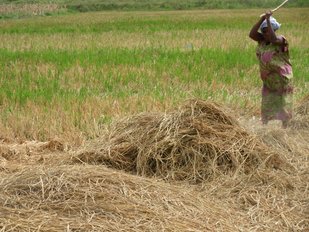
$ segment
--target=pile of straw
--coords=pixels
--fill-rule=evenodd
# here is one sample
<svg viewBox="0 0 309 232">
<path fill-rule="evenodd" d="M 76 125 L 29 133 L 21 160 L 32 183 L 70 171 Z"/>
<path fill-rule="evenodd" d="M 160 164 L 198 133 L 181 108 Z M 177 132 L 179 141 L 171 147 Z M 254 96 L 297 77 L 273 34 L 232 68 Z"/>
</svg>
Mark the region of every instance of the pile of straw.
<svg viewBox="0 0 309 232">
<path fill-rule="evenodd" d="M 67 144 L 62 141 L 58 139 L 53 139 L 49 141 L 44 142 L 38 141 L 23 141 L 15 142 L 12 140 L 8 140 L 4 139 L 0 141 L 0 176 L 2 171 L 5 173 L 9 173 L 17 171 L 22 169 L 26 166 L 31 166 L 39 164 L 45 165 L 60 165 L 66 162 L 68 156 L 67 153 L 70 148 Z"/>
<path fill-rule="evenodd" d="M 307 95 L 300 101 L 295 109 L 295 115 L 293 119 L 291 120 L 290 125 L 293 129 L 309 129 L 309 95 Z"/>
<path fill-rule="evenodd" d="M 36 166 L 24 169 L 11 175 L 3 175 L 0 181 L 0 231 L 144 231 L 213 231 L 218 227 L 225 231 L 236 231 L 238 223 L 248 224 L 249 219 L 243 218 L 241 214 L 235 215 L 233 209 L 227 208 L 214 199 L 208 198 L 203 194 L 183 186 L 175 186 L 153 180 L 130 175 L 99 166 L 69 165 L 56 167 L 50 167 Z"/>
<path fill-rule="evenodd" d="M 309 113 L 309 95 L 308 95 L 304 97 L 299 103 L 295 110 L 296 114 L 301 115 L 308 115 Z"/>
<path fill-rule="evenodd" d="M 169 180 L 196 182 L 212 179 L 218 175 L 250 173 L 258 167 L 265 164 L 271 167 L 279 168 L 285 163 L 278 154 L 271 151 L 258 139 L 244 130 L 238 123 L 223 107 L 213 103 L 200 100 L 189 100 L 177 109 L 166 113 L 144 113 L 120 120 L 112 125 L 108 133 L 82 148 L 74 158 L 74 160 L 90 164 L 102 164 L 111 168 L 123 170 L 127 172 L 149 177 L 153 176 Z"/>
</svg>

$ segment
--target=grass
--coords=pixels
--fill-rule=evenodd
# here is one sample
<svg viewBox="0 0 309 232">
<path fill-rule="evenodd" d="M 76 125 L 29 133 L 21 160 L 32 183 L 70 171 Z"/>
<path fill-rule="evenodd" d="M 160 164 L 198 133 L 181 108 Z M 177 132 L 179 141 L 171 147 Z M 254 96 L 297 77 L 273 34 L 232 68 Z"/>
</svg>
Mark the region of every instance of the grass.
<svg viewBox="0 0 309 232">
<path fill-rule="evenodd" d="M 115 118 L 144 111 L 163 110 L 188 98 L 194 97 L 214 100 L 237 110 L 242 114 L 259 115 L 260 85 L 257 61 L 255 57 L 255 43 L 248 38 L 248 32 L 262 10 L 252 10 L 221 10 L 150 12 L 102 12 L 4 20 L 0 20 L 0 107 L 0 137 L 12 137 L 43 140 L 58 136 L 73 140 L 93 137 L 100 133 L 100 129 Z M 303 58 L 308 56 L 308 8 L 303 8 L 281 9 L 276 16 L 283 26 L 280 30 L 289 40 L 291 56 L 295 78 L 295 102 L 307 94 L 309 77 L 308 73 L 309 61 Z"/>
<path fill-rule="evenodd" d="M 183 11 L 188 10 L 223 9 L 242 9 L 253 8 L 272 9 L 283 2 L 280 0 L 265 0 L 261 1 L 237 0 L 177 0 L 144 0 L 140 1 L 130 0 L 81 0 L 31 0 L 33 1 L 25 0 L 2 0 L 0 4 L 0 19 L 12 19 L 25 18 L 33 16 L 52 16 L 67 15 L 73 13 L 83 12 L 110 11 L 116 12 L 131 11 L 164 11 L 179 10 Z M 306 0 L 299 0 L 295 1 L 291 1 L 284 7 L 309 7 L 309 2 Z"/>
<path fill-rule="evenodd" d="M 102 11 L 111 11 L 109 10 L 117 11 L 122 10 L 130 11 L 143 10 L 141 11 L 150 10 L 178 10 L 201 9 L 236 9 L 257 8 L 272 9 L 283 2 L 280 0 L 262 0 L 258 1 L 240 0 L 179 0 L 145 0 L 141 1 L 129 0 L 54 0 L 35 0 L 31 1 L 21 0 L 2 0 L 3 8 L 2 12 L 4 17 L 14 17 L 30 15 L 38 15 L 53 14 L 61 12 L 79 12 Z M 300 0 L 289 2 L 288 7 L 309 7 L 309 4 L 307 0 Z M 12 4 L 15 10 L 16 11 L 12 12 Z M 57 5 L 57 8 L 53 7 Z"/>
</svg>

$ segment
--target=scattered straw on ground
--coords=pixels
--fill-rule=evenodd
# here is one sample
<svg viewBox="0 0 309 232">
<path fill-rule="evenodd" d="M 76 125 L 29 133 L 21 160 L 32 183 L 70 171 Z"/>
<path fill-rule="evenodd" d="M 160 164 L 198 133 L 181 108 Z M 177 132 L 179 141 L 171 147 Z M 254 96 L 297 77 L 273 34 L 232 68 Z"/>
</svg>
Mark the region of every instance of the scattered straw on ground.
<svg viewBox="0 0 309 232">
<path fill-rule="evenodd" d="M 64 166 L 49 168 L 40 167 L 28 168 L 9 176 L 5 176 L 0 182 L 0 195 L 1 205 L 0 216 L 1 220 L 0 227 L 3 231 L 27 231 L 31 230 L 50 231 L 133 231 L 213 231 L 217 228 L 227 231 L 235 231 L 238 222 L 249 220 L 238 215 L 234 215 L 232 209 L 221 205 L 213 199 L 191 189 L 184 187 L 171 185 L 154 180 L 133 176 L 99 166 L 82 166 Z"/>
</svg>

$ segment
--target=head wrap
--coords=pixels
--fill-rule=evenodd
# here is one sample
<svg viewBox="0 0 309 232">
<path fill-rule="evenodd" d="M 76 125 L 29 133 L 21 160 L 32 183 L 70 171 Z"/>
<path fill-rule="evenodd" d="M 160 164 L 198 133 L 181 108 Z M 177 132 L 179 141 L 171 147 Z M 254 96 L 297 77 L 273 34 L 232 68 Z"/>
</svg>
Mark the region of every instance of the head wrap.
<svg viewBox="0 0 309 232">
<path fill-rule="evenodd" d="M 270 19 L 270 23 L 273 30 L 276 30 L 280 28 L 281 24 L 276 21 L 276 19 L 271 16 Z M 261 30 L 264 28 L 268 27 L 266 18 L 262 23 L 260 27 L 260 31 Z"/>
</svg>

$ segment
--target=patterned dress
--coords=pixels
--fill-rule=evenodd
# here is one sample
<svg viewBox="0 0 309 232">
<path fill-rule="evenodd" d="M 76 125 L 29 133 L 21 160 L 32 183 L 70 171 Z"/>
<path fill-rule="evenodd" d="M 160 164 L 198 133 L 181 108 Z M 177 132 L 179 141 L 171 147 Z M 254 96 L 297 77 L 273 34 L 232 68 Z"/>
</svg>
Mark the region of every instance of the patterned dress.
<svg viewBox="0 0 309 232">
<path fill-rule="evenodd" d="M 293 76 L 291 62 L 290 64 L 289 57 L 288 44 L 285 38 L 283 37 L 284 41 L 284 45 L 279 45 L 267 44 L 264 42 L 260 42 L 257 47 L 256 54 L 259 60 L 260 68 L 260 76 L 263 82 L 262 93 L 262 99 L 261 114 L 262 120 L 265 124 L 270 120 L 277 120 L 286 121 L 292 118 L 292 97 L 293 91 L 292 80 Z"/>
</svg>

